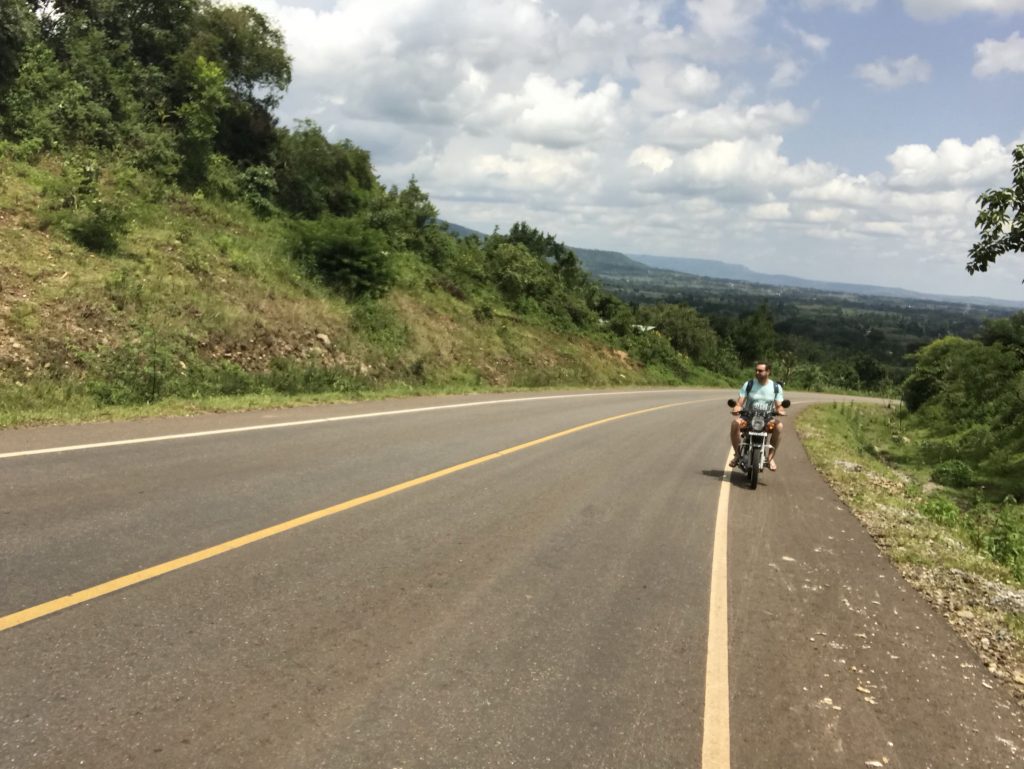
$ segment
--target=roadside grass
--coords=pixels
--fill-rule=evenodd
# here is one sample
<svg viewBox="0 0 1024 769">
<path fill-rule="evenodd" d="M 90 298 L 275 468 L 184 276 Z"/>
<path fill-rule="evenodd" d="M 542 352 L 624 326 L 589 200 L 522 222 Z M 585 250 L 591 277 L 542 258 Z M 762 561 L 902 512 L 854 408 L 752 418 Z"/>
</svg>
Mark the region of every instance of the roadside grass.
<svg viewBox="0 0 1024 769">
<path fill-rule="evenodd" d="M 936 483 L 933 477 L 960 482 L 956 471 L 946 477 L 922 459 L 919 448 L 926 438 L 920 430 L 912 429 L 898 403 L 881 406 L 849 402 L 811 406 L 797 420 L 797 430 L 812 462 L 862 523 L 900 572 L 946 616 L 952 626 L 975 648 L 992 674 L 1015 685 L 1018 698 L 1024 703 L 1024 545 L 1024 507 L 1012 500 L 987 501 L 984 487 L 953 488 Z"/>
</svg>

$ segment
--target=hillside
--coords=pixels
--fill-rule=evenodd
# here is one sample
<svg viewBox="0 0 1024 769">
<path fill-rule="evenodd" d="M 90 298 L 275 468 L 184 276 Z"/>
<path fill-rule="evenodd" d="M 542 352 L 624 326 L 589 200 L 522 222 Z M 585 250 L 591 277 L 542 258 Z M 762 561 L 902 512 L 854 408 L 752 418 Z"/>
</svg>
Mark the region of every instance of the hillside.
<svg viewBox="0 0 1024 769">
<path fill-rule="evenodd" d="M 630 343 L 596 323 L 596 314 L 575 325 L 537 306 L 511 301 L 484 271 L 438 270 L 410 251 L 395 255 L 393 285 L 382 295 L 357 296 L 331 287 L 293 256 L 293 223 L 277 218 L 259 218 L 248 206 L 173 191 L 146 203 L 146 177 L 121 178 L 118 194 L 130 203 L 131 221 L 116 249 L 106 252 L 84 246 L 69 235 L 68 211 L 53 196 L 67 164 L 53 156 L 31 164 L 7 155 L 0 158 L 0 424 L 93 418 L 116 409 L 158 403 L 168 410 L 225 407 L 303 397 L 345 398 L 370 393 L 533 387 L 632 385 L 683 381 L 679 375 L 648 366 L 625 350 Z"/>
</svg>

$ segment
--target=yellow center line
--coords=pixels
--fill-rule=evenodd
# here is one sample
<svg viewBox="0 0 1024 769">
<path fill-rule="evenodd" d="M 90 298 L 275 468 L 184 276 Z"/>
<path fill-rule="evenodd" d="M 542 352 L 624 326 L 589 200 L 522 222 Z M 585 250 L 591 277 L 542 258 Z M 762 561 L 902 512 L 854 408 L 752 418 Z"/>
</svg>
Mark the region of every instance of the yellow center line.
<svg viewBox="0 0 1024 769">
<path fill-rule="evenodd" d="M 708 640 L 705 687 L 702 757 L 701 769 L 730 769 L 730 736 L 728 630 L 728 580 L 727 561 L 728 539 L 728 508 L 731 483 L 729 479 L 731 468 L 726 465 L 717 509 L 710 590 Z"/>
<path fill-rule="evenodd" d="M 360 506 L 517 452 L 591 428 L 619 420 L 677 406 L 701 403 L 711 399 L 702 399 L 692 401 L 672 403 L 616 415 L 580 425 L 458 464 L 310 513 L 136 572 L 0 617 L 0 632 L 62 610 L 112 593 L 291 530 Z"/>
</svg>

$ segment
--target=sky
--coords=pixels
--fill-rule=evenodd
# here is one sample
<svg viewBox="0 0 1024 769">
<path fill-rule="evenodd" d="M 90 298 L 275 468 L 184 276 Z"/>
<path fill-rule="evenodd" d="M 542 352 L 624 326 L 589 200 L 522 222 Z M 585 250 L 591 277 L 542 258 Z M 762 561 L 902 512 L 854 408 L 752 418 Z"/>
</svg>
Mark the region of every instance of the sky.
<svg viewBox="0 0 1024 769">
<path fill-rule="evenodd" d="M 294 77 L 277 113 L 283 125 L 312 118 L 332 141 L 350 140 L 369 151 L 382 183 L 402 187 L 414 176 L 446 220 L 487 233 L 522 220 L 572 246 L 638 254 L 713 259 L 804 278 L 893 286 L 933 293 L 1024 300 L 1024 255 L 1004 255 L 985 274 L 966 274 L 967 251 L 976 239 L 977 195 L 1011 183 L 1011 148 L 1024 141 L 1024 0 L 304 0 L 244 0 L 265 14 L 284 33 Z"/>
</svg>

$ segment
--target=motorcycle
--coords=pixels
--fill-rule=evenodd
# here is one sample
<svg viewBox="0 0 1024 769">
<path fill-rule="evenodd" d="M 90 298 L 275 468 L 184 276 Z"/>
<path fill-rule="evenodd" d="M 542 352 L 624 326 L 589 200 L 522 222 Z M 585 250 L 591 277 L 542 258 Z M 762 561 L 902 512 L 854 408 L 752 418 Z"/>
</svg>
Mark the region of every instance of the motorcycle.
<svg viewBox="0 0 1024 769">
<path fill-rule="evenodd" d="M 739 413 L 741 434 L 740 447 L 736 467 L 746 473 L 751 489 L 756 489 L 760 474 L 767 465 L 771 448 L 770 439 L 776 425 L 777 415 L 774 402 L 747 401 L 743 410 Z M 731 408 L 735 408 L 737 400 L 731 399 L 726 402 Z M 788 408 L 791 402 L 787 399 L 782 401 L 782 408 Z"/>
</svg>

